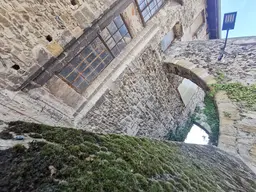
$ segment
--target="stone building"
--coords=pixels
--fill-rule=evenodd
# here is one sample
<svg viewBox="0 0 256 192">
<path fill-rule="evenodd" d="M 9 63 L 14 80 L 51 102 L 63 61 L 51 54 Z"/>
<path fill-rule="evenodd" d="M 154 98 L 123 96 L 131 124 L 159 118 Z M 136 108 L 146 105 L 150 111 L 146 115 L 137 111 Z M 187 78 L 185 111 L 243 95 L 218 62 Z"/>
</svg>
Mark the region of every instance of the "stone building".
<svg viewBox="0 0 256 192">
<path fill-rule="evenodd" d="M 105 0 L 92 1 L 70 0 L 51 1 L 47 0 L 13 1 L 1 0 L 0 5 L 0 50 L 0 120 L 7 121 L 21 120 L 57 126 L 72 127 L 103 133 L 118 133 L 136 136 L 144 136 L 163 139 L 170 131 L 185 123 L 197 104 L 203 101 L 205 91 L 209 91 L 209 84 L 215 83 L 213 76 L 217 78 L 219 70 L 225 72 L 229 82 L 238 81 L 245 84 L 255 83 L 255 61 L 254 38 L 236 39 L 230 41 L 225 58 L 221 62 L 217 62 L 217 56 L 222 45 L 222 40 L 209 40 L 208 26 L 206 21 L 210 20 L 206 10 L 208 3 L 204 0 L 121 0 L 117 1 Z M 224 108 L 231 109 L 231 119 L 225 120 L 219 108 L 221 132 L 219 146 L 227 151 L 237 154 L 245 160 L 251 168 L 255 170 L 255 112 L 248 110 L 244 111 L 239 105 L 233 104 L 223 92 L 220 96 L 220 103 L 225 103 Z M 188 91 L 183 89 L 183 78 L 189 79 L 198 85 Z M 209 36 L 216 38 L 217 30 L 213 30 L 215 34 Z M 180 60 L 186 60 L 192 62 L 188 64 Z"/>
<path fill-rule="evenodd" d="M 110 1 L 88 1 L 84 2 L 76 0 L 66 1 L 34 1 L 29 2 L 17 1 L 1 1 L 1 26 L 1 70 L 0 74 L 1 100 L 1 119 L 8 121 L 15 119 L 44 123 L 52 125 L 68 126 L 98 130 L 99 126 L 106 132 L 120 132 L 135 135 L 139 130 L 130 130 L 131 122 L 146 130 L 149 114 L 134 121 L 133 116 L 137 116 L 138 106 L 142 106 L 142 110 L 146 110 L 144 102 L 132 101 L 134 109 L 130 108 L 131 103 L 126 103 L 132 95 L 123 97 L 124 106 L 122 111 L 108 104 L 100 113 L 104 113 L 106 117 L 99 119 L 97 115 L 98 111 L 92 109 L 97 107 L 104 100 L 102 96 L 115 89 L 118 79 L 123 79 L 129 65 L 135 61 L 139 63 L 146 47 L 153 45 L 157 52 L 148 49 L 145 53 L 156 59 L 169 47 L 172 41 L 203 39 L 208 39 L 206 19 L 206 2 L 202 0 L 187 1 L 165 0 L 154 0 L 150 4 L 145 1 L 130 0 Z M 176 89 L 182 79 L 176 80 L 172 86 L 166 84 L 166 91 L 162 96 L 166 103 L 175 101 L 174 112 L 170 114 L 174 106 L 168 106 L 169 109 L 158 109 L 152 120 L 152 128 L 159 124 L 163 130 L 160 134 L 154 133 L 145 135 L 163 137 L 171 127 L 176 125 L 185 107 Z M 151 103 L 158 97 L 155 90 L 146 89 L 146 81 L 140 78 L 135 81 L 127 83 L 136 95 Z M 157 122 L 155 120 L 160 112 L 164 112 Z M 158 83 L 156 78 L 152 89 L 159 89 L 155 87 Z M 156 108 L 161 106 L 155 103 L 151 107 Z M 128 130 L 120 130 L 125 124 Z M 141 84 L 136 89 L 134 83 Z M 160 70 L 156 75 L 163 76 Z M 115 104 L 121 106 L 117 99 Z M 164 118 L 165 122 L 160 123 Z M 187 109 L 187 113 L 191 110 Z"/>
</svg>

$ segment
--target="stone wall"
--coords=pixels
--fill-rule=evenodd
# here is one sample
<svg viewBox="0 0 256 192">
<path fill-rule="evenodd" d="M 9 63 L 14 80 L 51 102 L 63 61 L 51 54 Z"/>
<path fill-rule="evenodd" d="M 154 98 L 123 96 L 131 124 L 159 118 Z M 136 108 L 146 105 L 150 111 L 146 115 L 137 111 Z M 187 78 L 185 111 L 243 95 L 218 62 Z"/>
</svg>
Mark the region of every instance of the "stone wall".
<svg viewBox="0 0 256 192">
<path fill-rule="evenodd" d="M 15 89 L 19 88 L 26 80 L 30 76 L 35 73 L 50 60 L 56 58 L 84 33 L 90 35 L 89 29 L 94 23 L 102 18 L 112 16 L 108 12 L 114 11 L 113 15 L 117 14 L 115 9 L 122 5 L 127 4 L 127 6 L 135 0 L 123 1 L 125 0 L 113 1 L 106 1 L 100 0 L 94 1 L 90 0 L 84 1 L 79 0 L 65 1 L 36 0 L 26 1 L 11 1 L 3 0 L 0 4 L 0 19 L 1 39 L 0 43 L 1 47 L 1 55 L 0 64 L 1 68 L 0 75 L 0 79 L 4 79 L 0 84 L 1 88 Z M 165 10 L 160 10 L 157 16 L 153 19 L 162 23 L 170 23 L 165 28 L 170 31 L 170 25 L 173 26 L 174 21 L 181 21 L 185 29 L 190 26 L 198 13 L 206 6 L 204 0 L 185 1 L 183 6 L 173 0 L 167 2 L 165 6 Z M 124 14 L 134 16 L 134 9 L 129 13 Z M 173 17 L 166 17 L 167 13 Z M 168 18 L 168 20 L 162 19 Z M 141 30 L 139 27 L 137 30 Z"/>
<path fill-rule="evenodd" d="M 1 72 L 0 70 L 1 79 L 5 78 L 6 82 L 1 82 L 1 87 L 17 88 L 20 85 L 33 73 L 43 65 L 52 57 L 56 57 L 65 49 L 67 44 L 74 38 L 78 38 L 82 34 L 84 29 L 90 26 L 93 21 L 98 18 L 117 1 L 110 0 L 104 1 L 95 1 L 91 0 L 83 1 L 79 0 L 67 1 L 62 0 L 58 1 L 53 0 L 32 0 L 28 1 L 22 0 L 18 0 L 10 1 L 4 0 L 0 2 L 0 34 L 1 38 L 0 43 L 1 50 L 0 54 L 1 60 L 0 59 Z M 19 66 L 19 70 L 15 69 L 14 65 Z M 72 2 L 76 4 L 75 6 Z"/>
<path fill-rule="evenodd" d="M 198 67 L 207 69 L 209 73 L 213 75 L 218 82 L 223 83 L 229 83 L 238 82 L 244 85 L 255 85 L 256 81 L 256 51 L 255 53 L 256 37 L 248 37 L 246 38 L 239 38 L 229 39 L 225 52 L 224 57 L 220 62 L 218 60 L 220 49 L 224 44 L 223 40 L 202 41 L 186 42 L 181 42 L 174 44 L 166 51 L 166 56 L 177 59 L 185 59 Z M 217 103 L 220 120 L 220 131 L 218 147 L 230 153 L 238 155 L 241 158 L 250 166 L 252 170 L 256 171 L 255 149 L 256 145 L 256 128 L 255 126 L 256 118 L 255 114 L 256 106 L 255 102 L 249 107 L 243 102 L 239 102 L 229 99 L 225 92 L 221 92 L 216 95 L 216 103 Z M 200 74 L 204 77 L 203 73 Z"/>
<path fill-rule="evenodd" d="M 154 137 L 162 137 L 172 126 L 173 130 L 178 124 L 184 122 L 178 117 L 186 117 L 191 108 L 185 109 L 176 89 L 181 79 L 177 77 L 171 77 L 172 86 L 168 85 L 166 80 L 158 79 L 159 74 L 165 78 L 161 66 L 161 57 L 155 59 L 151 55 L 162 55 L 159 44 L 165 34 L 171 30 L 178 21 L 185 30 L 191 26 L 195 18 L 205 7 L 205 2 L 201 0 L 195 0 L 186 2 L 182 5 L 174 1 L 168 1 L 149 22 L 147 22 L 145 28 L 142 27 L 137 10 L 132 6 L 130 1 L 89 1 L 85 2 L 75 1 L 75 6 L 70 2 L 34 1 L 31 9 L 27 3 L 19 1 L 2 1 L 1 18 L 9 24 L 4 27 L 2 40 L 4 45 L 4 50 L 1 54 L 1 64 L 6 67 L 1 68 L 0 82 L 1 86 L 1 99 L 6 102 L 0 103 L 2 110 L 1 118 L 6 121 L 15 120 L 25 120 L 55 125 L 68 126 L 73 125 L 77 127 L 92 130 L 104 129 L 104 132 L 113 132 L 120 133 L 120 122 L 130 128 L 129 115 L 136 117 L 136 122 L 133 126 L 142 127 L 141 132 L 136 128 L 122 132 L 134 135 L 138 132 L 139 135 L 146 135 Z M 115 59 L 102 73 L 83 93 L 79 93 L 73 89 L 58 76 L 58 71 L 81 50 L 89 43 L 88 39 L 95 35 L 94 30 L 100 29 L 111 19 L 128 5 L 123 16 L 129 26 L 134 38 L 120 56 Z M 138 101 L 132 101 L 125 104 L 125 111 L 121 114 L 118 108 L 113 110 L 110 104 L 101 104 L 101 98 L 110 97 L 112 86 L 120 82 L 125 81 L 124 77 L 133 83 L 125 87 L 116 88 L 115 93 L 122 92 L 122 88 L 134 94 L 143 99 L 143 111 L 150 108 L 145 108 L 147 99 L 151 99 L 153 109 L 152 114 L 144 113 L 143 117 L 137 117 L 136 112 L 132 112 L 132 106 L 139 108 L 140 104 L 132 105 Z M 20 41 L 21 50 L 27 51 L 26 65 L 21 61 L 14 62 L 15 54 L 11 51 L 17 48 L 15 42 L 18 38 L 18 33 L 14 33 L 15 15 L 21 18 L 22 29 L 33 28 L 32 32 L 24 36 Z M 144 79 L 145 86 L 151 86 L 151 90 L 140 86 L 138 82 L 131 81 L 135 77 L 143 84 L 142 74 L 148 74 L 147 70 L 158 70 L 152 74 L 152 80 Z M 153 63 L 148 68 L 140 55 L 149 55 Z M 136 71 L 130 72 L 130 64 L 145 66 L 140 71 L 136 66 Z M 97 108 L 104 109 L 110 113 L 96 116 Z M 108 115 L 121 117 L 111 119 L 106 122 L 104 120 Z M 27 48 L 28 39 L 33 42 L 33 46 Z M 18 88 L 22 84 L 22 91 L 9 91 Z M 12 68 L 16 63 L 21 69 L 17 70 Z M 24 20 L 23 15 L 28 15 L 29 22 Z M 127 59 L 132 50 L 136 50 L 127 61 Z M 109 102 L 115 103 L 117 95 Z M 53 38 L 51 42 L 47 41 L 49 35 Z M 45 16 L 37 13 L 38 12 L 46 12 Z M 153 120 L 158 118 L 158 123 L 154 124 Z M 144 92 L 150 96 L 144 98 Z M 95 122 L 89 119 L 95 116 Z M 161 127 L 158 134 L 157 125 Z M 153 119 L 147 124 L 147 119 Z M 167 102 L 172 103 L 169 105 L 163 104 Z M 108 125 L 113 119 L 112 126 Z M 6 36 L 13 33 L 13 37 Z M 159 90 L 161 82 L 163 88 Z M 166 105 L 162 110 L 161 105 Z M 171 110 L 173 105 L 176 110 Z M 115 131 L 114 126 L 119 127 Z M 7 65 L 7 61 L 12 61 Z M 110 80 L 110 84 L 105 83 Z M 98 121 L 102 116 L 102 121 Z M 94 25 L 95 21 L 99 24 Z M 85 32 L 81 29 L 86 28 Z M 38 34 L 37 38 L 34 33 Z M 65 9 L 65 17 L 63 14 Z M 162 99 L 157 95 L 161 95 Z"/>
<path fill-rule="evenodd" d="M 106 91 L 87 114 L 81 119 L 77 125 L 78 128 L 86 129 L 92 131 L 110 133 L 118 133 L 131 135 L 144 136 L 158 138 L 164 138 L 170 130 L 174 130 L 178 126 L 184 123 L 190 114 L 195 108 L 197 103 L 203 100 L 204 91 L 199 90 L 196 94 L 186 108 L 183 103 L 178 92 L 178 87 L 181 82 L 182 78 L 174 75 L 168 76 L 164 70 L 158 55 L 150 46 L 141 55 L 141 56 L 132 62 L 123 72 L 114 83 L 114 89 Z"/>
</svg>

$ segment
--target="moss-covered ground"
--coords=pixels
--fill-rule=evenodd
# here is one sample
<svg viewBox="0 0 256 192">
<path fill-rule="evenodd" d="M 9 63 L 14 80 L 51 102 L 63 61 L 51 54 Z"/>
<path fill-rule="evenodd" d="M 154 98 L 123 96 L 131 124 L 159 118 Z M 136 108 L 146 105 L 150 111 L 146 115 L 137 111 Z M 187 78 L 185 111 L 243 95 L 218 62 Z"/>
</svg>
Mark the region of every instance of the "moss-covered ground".
<svg viewBox="0 0 256 192">
<path fill-rule="evenodd" d="M 246 191 L 244 192 L 256 191 L 256 177 L 239 160 L 231 158 L 224 153 L 213 147 L 207 146 L 185 145 L 187 144 L 165 142 L 141 138 L 117 135 L 101 135 L 79 130 L 46 126 L 21 122 L 11 122 L 7 130 L 21 135 L 26 133 L 32 137 L 41 138 L 45 139 L 45 142 L 33 141 L 28 149 L 21 145 L 17 145 L 7 150 L 0 150 L 0 192 L 22 191 L 29 192 L 29 191 L 50 192 L 56 191 L 63 192 L 67 191 L 70 192 L 113 192 L 117 191 L 124 192 L 128 191 L 135 192 L 142 192 L 187 191 L 191 192 L 218 191 Z"/>
</svg>

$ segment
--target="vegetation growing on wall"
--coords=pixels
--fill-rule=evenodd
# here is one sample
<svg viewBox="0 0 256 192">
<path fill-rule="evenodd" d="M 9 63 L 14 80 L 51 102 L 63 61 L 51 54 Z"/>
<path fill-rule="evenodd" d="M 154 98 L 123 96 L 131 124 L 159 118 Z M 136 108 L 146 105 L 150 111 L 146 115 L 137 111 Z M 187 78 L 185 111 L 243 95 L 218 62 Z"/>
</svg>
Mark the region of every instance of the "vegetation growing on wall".
<svg viewBox="0 0 256 192">
<path fill-rule="evenodd" d="M 213 97 L 207 94 L 204 99 L 205 109 L 204 107 L 203 113 L 206 115 L 207 119 L 207 123 L 211 128 L 211 132 L 209 136 L 210 142 L 211 144 L 216 145 L 218 144 L 219 128 L 219 118 L 218 114 L 217 109 L 214 102 Z"/>
<path fill-rule="evenodd" d="M 212 96 L 216 94 L 217 91 L 221 90 L 226 91 L 230 99 L 234 100 L 233 101 L 242 103 L 247 107 L 252 108 L 250 107 L 255 107 L 256 103 L 256 84 L 245 86 L 240 83 L 230 83 L 226 84 L 217 84 L 213 85 L 213 89 L 211 93 Z"/>
<path fill-rule="evenodd" d="M 194 120 L 195 116 L 196 115 L 190 115 L 189 119 L 187 121 L 184 126 L 177 127 L 175 131 L 171 130 L 167 136 L 167 140 L 182 142 L 184 142 L 187 136 L 193 125 Z"/>
<path fill-rule="evenodd" d="M 143 138 L 139 138 L 117 135 L 100 135 L 86 132 L 81 130 L 62 128 L 50 127 L 43 125 L 31 124 L 20 122 L 12 122 L 7 130 L 19 134 L 29 134 L 42 137 L 46 142 L 33 141 L 28 149 L 19 144 L 8 150 L 0 151 L 0 189 L 7 192 L 12 191 L 57 191 L 61 192 L 70 191 L 81 191 L 92 192 L 99 191 L 124 192 L 129 191 L 134 192 L 138 191 L 143 192 L 186 191 L 196 192 L 200 191 L 217 191 L 220 189 L 223 191 L 251 191 L 256 188 L 255 177 L 250 171 L 245 168 L 241 169 L 241 164 L 226 157 L 224 152 L 219 153 L 217 148 L 170 143 Z M 214 161 L 208 157 L 215 157 Z"/>
</svg>

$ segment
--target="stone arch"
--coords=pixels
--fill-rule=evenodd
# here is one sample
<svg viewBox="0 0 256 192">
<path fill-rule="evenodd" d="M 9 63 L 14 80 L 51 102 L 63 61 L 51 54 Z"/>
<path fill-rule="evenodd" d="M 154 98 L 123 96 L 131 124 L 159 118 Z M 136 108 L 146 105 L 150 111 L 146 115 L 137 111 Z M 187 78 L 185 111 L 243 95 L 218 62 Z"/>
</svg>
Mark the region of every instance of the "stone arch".
<svg viewBox="0 0 256 192">
<path fill-rule="evenodd" d="M 214 101 L 218 112 L 219 120 L 219 133 L 218 148 L 233 154 L 237 156 L 237 143 L 236 139 L 237 135 L 237 130 L 235 124 L 236 120 L 239 120 L 240 118 L 237 108 L 228 97 L 227 93 L 224 91 L 220 91 L 215 94 Z M 167 72 L 181 76 L 181 77 L 189 79 L 203 89 L 206 93 L 210 90 L 212 85 L 218 83 L 213 76 L 209 74 L 207 69 L 201 68 L 196 67 L 196 65 L 190 62 L 185 60 L 181 60 L 165 59 L 163 62 L 164 68 Z M 209 133 L 209 131 L 199 124 L 195 123 L 196 124 L 207 132 Z M 230 115 L 225 115 L 228 113 Z"/>
<path fill-rule="evenodd" d="M 203 68 L 198 68 L 192 63 L 188 61 L 184 60 L 179 60 L 167 59 L 163 61 L 164 69 L 168 72 L 166 73 L 170 73 L 181 76 L 182 77 L 190 80 L 196 84 L 200 87 L 205 91 L 208 92 L 213 84 L 217 83 L 213 76 L 208 73 L 208 70 L 207 70 Z"/>
</svg>

